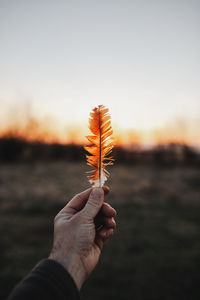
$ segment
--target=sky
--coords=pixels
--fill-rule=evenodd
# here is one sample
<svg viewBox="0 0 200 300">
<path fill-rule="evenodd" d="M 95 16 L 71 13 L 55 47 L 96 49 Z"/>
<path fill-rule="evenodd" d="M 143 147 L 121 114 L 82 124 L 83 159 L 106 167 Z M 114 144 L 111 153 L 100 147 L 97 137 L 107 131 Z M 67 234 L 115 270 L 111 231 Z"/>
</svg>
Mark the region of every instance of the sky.
<svg viewBox="0 0 200 300">
<path fill-rule="evenodd" d="M 143 136 L 143 143 L 152 143 L 152 137 L 174 134 L 181 135 L 189 142 L 200 146 L 200 98 L 199 94 L 200 86 L 200 0 L 103 0 L 99 1 L 35 0 L 0 0 L 0 130 L 13 120 L 17 122 L 30 117 L 38 119 L 42 122 L 47 121 L 58 128 L 86 128 L 89 114 L 92 108 L 99 104 L 103 104 L 109 108 L 114 126 L 118 133 L 132 130 Z"/>
</svg>

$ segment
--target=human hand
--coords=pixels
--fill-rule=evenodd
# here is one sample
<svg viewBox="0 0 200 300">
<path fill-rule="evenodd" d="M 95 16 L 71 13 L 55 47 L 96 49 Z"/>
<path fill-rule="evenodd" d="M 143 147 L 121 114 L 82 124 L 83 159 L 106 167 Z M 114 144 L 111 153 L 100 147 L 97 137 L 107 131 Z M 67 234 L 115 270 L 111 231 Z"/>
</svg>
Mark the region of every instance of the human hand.
<svg viewBox="0 0 200 300">
<path fill-rule="evenodd" d="M 101 188 L 91 188 L 82 192 L 83 193 L 78 194 L 59 212 L 55 218 L 54 229 L 54 238 L 53 247 L 51 252 L 49 258 L 57 261 L 64 266 L 73 278 L 79 290 L 86 279 L 95 267 L 99 259 L 105 240 L 111 236 L 116 226 L 114 219 L 116 212 L 110 205 L 104 202 L 104 193 L 108 193 L 109 189 L 106 187 Z"/>
</svg>

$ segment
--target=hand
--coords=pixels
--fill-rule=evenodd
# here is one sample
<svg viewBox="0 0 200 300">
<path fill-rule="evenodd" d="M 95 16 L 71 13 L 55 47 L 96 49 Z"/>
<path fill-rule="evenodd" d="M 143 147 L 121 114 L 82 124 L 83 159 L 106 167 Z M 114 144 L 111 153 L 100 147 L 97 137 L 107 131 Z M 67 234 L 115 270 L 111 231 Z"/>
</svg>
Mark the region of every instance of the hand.
<svg viewBox="0 0 200 300">
<path fill-rule="evenodd" d="M 79 290 L 83 283 L 95 267 L 99 259 L 105 240 L 112 235 L 116 225 L 114 218 L 116 215 L 116 211 L 108 204 L 104 202 L 104 193 L 108 193 L 109 189 L 106 187 L 102 188 L 91 188 L 75 196 L 58 214 L 55 218 L 54 229 L 54 237 L 53 248 L 50 254 L 49 258 L 56 260 L 66 268 L 73 278 Z"/>
</svg>

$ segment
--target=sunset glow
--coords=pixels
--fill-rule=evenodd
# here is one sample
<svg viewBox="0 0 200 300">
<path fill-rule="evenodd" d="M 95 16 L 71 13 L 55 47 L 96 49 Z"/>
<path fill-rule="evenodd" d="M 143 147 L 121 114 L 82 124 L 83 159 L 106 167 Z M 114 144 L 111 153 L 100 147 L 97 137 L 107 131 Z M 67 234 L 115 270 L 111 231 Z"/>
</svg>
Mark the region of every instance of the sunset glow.
<svg viewBox="0 0 200 300">
<path fill-rule="evenodd" d="M 200 147 L 200 105 L 199 96 L 200 62 L 199 57 L 200 41 L 199 36 L 200 20 L 199 16 L 200 2 L 194 0 L 188 1 L 162 1 L 158 0 L 148 1 L 82 1 L 75 2 L 62 0 L 49 2 L 44 0 L 28 1 L 24 0 L 18 1 L 11 0 L 0 2 L 0 30 L 1 50 L 0 63 L 1 67 L 0 78 L 0 136 L 8 135 L 22 137 L 31 141 L 38 140 L 47 142 L 72 143 L 83 144 L 88 131 L 88 122 L 89 112 L 96 106 L 102 104 L 110 109 L 116 145 L 141 145 L 145 146 L 171 142 L 184 143 Z"/>
<path fill-rule="evenodd" d="M 24 124 L 17 123 L 12 123 L 3 129 L 1 128 L 0 137 L 15 137 L 27 140 L 32 142 L 37 141 L 48 143 L 74 144 L 78 144 L 78 145 L 86 143 L 85 137 L 88 133 L 88 128 L 86 123 L 84 126 L 73 126 L 75 125 L 60 127 L 55 125 L 56 122 L 53 123 L 53 127 L 51 122 L 47 120 L 42 122 L 37 121 L 33 119 L 31 119 Z M 190 132 L 188 127 L 186 131 L 178 125 L 180 124 L 172 124 L 172 126 L 166 126 L 162 128 L 153 129 L 148 131 L 148 130 L 121 129 L 118 127 L 113 125 L 114 132 L 113 137 L 115 146 L 128 146 L 139 147 L 152 146 L 160 144 L 165 144 L 174 143 L 185 144 L 198 147 L 199 145 L 199 128 L 194 129 Z"/>
</svg>

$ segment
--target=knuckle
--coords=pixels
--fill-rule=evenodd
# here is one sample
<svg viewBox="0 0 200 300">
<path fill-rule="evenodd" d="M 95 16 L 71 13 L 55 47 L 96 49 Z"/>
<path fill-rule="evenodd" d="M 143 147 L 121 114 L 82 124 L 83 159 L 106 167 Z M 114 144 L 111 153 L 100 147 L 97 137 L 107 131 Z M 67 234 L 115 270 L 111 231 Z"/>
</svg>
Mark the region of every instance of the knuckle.
<svg viewBox="0 0 200 300">
<path fill-rule="evenodd" d="M 96 208 L 98 205 L 98 201 L 96 199 L 92 200 L 94 199 L 90 199 L 93 201 L 88 201 L 88 205 L 93 208 Z"/>
<path fill-rule="evenodd" d="M 93 198 L 93 197 L 89 199 L 88 204 L 94 207 L 98 206 L 101 200 L 101 197 L 97 197 Z"/>
<path fill-rule="evenodd" d="M 54 218 L 54 224 L 57 223 L 58 217 L 59 219 L 59 214 L 57 214 Z"/>
<path fill-rule="evenodd" d="M 74 198 L 75 198 L 79 200 L 81 197 L 81 193 L 77 193 L 79 194 L 76 194 Z"/>
<path fill-rule="evenodd" d="M 75 199 L 79 199 L 80 197 L 80 193 L 78 193 L 74 195 L 69 201 L 70 202 L 74 200 Z"/>
</svg>

